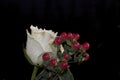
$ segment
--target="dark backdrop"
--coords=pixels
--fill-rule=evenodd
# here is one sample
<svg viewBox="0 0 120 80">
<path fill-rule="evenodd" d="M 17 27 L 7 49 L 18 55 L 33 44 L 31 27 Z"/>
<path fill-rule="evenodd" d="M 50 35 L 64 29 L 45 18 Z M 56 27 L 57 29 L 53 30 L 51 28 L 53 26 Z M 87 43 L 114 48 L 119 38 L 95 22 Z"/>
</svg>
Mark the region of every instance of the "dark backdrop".
<svg viewBox="0 0 120 80">
<path fill-rule="evenodd" d="M 82 64 L 79 66 L 74 64 L 74 66 L 71 66 L 71 70 L 75 78 L 75 80 L 86 80 L 90 79 L 95 80 L 101 79 L 101 80 L 105 79 L 120 80 L 120 70 L 119 66 L 120 62 L 120 46 L 119 48 L 120 42 L 120 38 L 119 40 L 120 34 L 120 1 L 118 0 L 0 0 L 0 32 L 1 40 L 0 65 L 0 80 L 30 80 L 30 77 L 32 72 L 33 66 L 30 65 L 25 58 L 22 51 L 22 43 L 25 43 L 26 39 L 26 35 L 25 30 L 26 29 L 32 24 L 36 26 L 36 25 L 42 28 L 51 29 L 59 33 L 63 31 L 70 32 L 78 32 L 81 36 L 81 41 L 86 41 L 90 42 L 90 48 L 88 51 L 90 55 L 90 59 L 86 62 Z"/>
</svg>

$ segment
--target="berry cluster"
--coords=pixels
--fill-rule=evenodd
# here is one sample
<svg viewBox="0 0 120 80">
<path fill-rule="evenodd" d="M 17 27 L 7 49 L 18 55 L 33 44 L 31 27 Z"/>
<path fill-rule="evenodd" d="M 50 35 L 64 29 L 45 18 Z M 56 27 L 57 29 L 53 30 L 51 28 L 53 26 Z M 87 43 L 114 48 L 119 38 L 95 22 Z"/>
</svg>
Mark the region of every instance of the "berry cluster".
<svg viewBox="0 0 120 80">
<path fill-rule="evenodd" d="M 44 61 L 43 65 L 46 67 L 47 67 L 48 70 L 55 71 L 55 72 L 58 71 L 63 71 L 63 72 L 69 68 L 71 62 L 72 63 L 78 63 L 76 62 L 80 63 L 84 61 L 87 61 L 89 58 L 89 54 L 85 51 L 88 50 L 90 48 L 90 44 L 87 42 L 82 43 L 84 44 L 80 44 L 78 41 L 79 38 L 80 40 L 80 36 L 77 32 L 76 34 L 74 33 L 69 33 L 63 32 L 59 35 L 61 36 L 57 36 L 54 41 L 53 43 L 55 47 L 56 45 L 57 49 L 57 58 L 52 58 L 48 52 L 44 53 L 42 57 L 43 61 Z M 61 48 L 62 46 L 63 50 L 61 50 Z M 58 70 L 53 70 L 56 69 Z"/>
</svg>

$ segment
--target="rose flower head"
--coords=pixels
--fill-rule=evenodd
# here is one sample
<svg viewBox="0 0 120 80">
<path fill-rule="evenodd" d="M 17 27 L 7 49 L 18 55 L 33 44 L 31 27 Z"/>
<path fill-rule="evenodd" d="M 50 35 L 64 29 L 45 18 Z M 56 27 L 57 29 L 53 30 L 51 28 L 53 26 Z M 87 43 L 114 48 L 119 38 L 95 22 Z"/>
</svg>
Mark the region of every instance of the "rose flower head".
<svg viewBox="0 0 120 80">
<path fill-rule="evenodd" d="M 27 35 L 26 50 L 26 54 L 31 61 L 33 65 L 41 65 L 43 61 L 42 56 L 44 53 L 48 52 L 50 56 L 55 57 L 56 57 L 57 52 L 57 48 L 55 46 L 54 48 L 53 42 L 57 34 L 57 31 L 56 33 L 51 30 L 39 29 L 37 28 L 39 27 L 35 27 L 31 25 L 30 27 L 31 31 L 31 35 L 28 31 L 27 29 Z"/>
</svg>

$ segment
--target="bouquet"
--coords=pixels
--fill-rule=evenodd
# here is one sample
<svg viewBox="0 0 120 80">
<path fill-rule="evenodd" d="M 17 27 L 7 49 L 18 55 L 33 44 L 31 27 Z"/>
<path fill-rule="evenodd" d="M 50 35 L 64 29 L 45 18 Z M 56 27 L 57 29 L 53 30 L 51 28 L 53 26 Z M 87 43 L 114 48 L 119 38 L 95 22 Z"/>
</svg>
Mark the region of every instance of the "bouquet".
<svg viewBox="0 0 120 80">
<path fill-rule="evenodd" d="M 80 35 L 78 33 L 74 33 L 68 32 L 70 33 L 64 32 L 62 32 L 59 36 L 57 32 L 53 32 L 52 30 L 41 29 L 40 27 L 40 30 L 37 26 L 35 27 L 31 25 L 30 27 L 31 33 L 27 30 L 26 31 L 27 35 L 27 39 L 26 44 L 23 49 L 24 51 L 25 56 L 27 60 L 28 60 L 30 64 L 34 66 L 33 72 L 31 78 L 31 80 L 74 80 L 74 78 L 71 71 L 70 70 L 71 63 L 75 63 L 79 64 L 83 62 L 88 60 L 89 59 L 89 55 L 86 51 L 90 48 L 90 44 L 87 42 L 82 43 L 82 44 L 77 41 L 80 39 Z M 43 70 L 38 70 L 41 69 Z"/>
</svg>

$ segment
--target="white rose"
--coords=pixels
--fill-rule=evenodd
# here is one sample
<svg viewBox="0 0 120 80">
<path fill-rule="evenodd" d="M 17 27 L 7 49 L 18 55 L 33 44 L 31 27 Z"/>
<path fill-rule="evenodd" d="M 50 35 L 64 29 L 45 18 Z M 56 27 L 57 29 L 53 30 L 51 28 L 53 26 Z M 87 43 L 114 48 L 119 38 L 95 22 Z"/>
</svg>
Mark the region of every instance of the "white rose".
<svg viewBox="0 0 120 80">
<path fill-rule="evenodd" d="M 26 53 L 29 58 L 31 61 L 33 65 L 41 65 L 43 61 L 42 59 L 42 55 L 46 52 L 49 52 L 51 57 L 56 57 L 57 55 L 57 49 L 58 48 L 54 47 L 53 42 L 55 38 L 57 35 L 58 34 L 51 31 L 53 30 L 38 29 L 38 27 L 35 27 L 31 25 L 30 27 L 31 31 L 31 35 L 27 30 L 27 36 L 26 49 Z"/>
</svg>

